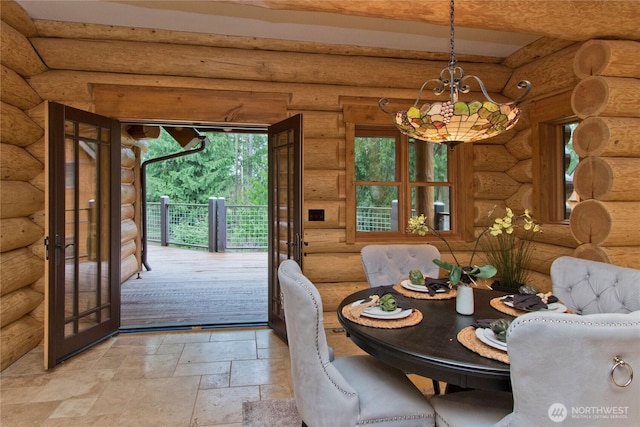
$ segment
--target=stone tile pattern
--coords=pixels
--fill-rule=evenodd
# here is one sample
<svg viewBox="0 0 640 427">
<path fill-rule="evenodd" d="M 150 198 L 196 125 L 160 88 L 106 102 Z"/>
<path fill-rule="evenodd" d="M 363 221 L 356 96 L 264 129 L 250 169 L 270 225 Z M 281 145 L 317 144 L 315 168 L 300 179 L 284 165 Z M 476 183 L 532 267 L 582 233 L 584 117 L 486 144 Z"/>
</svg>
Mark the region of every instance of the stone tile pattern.
<svg viewBox="0 0 640 427">
<path fill-rule="evenodd" d="M 242 427 L 242 403 L 246 401 L 267 400 L 293 397 L 288 349 L 287 345 L 268 328 L 239 328 L 155 333 L 120 334 L 74 357 L 48 372 L 43 369 L 43 348 L 39 347 L 28 353 L 0 374 L 0 426 L 106 426 L 145 426 L 192 427 L 201 426 Z M 362 353 L 339 328 L 327 328 L 327 338 L 337 357 Z M 431 380 L 410 376 L 425 394 L 432 393 Z"/>
</svg>

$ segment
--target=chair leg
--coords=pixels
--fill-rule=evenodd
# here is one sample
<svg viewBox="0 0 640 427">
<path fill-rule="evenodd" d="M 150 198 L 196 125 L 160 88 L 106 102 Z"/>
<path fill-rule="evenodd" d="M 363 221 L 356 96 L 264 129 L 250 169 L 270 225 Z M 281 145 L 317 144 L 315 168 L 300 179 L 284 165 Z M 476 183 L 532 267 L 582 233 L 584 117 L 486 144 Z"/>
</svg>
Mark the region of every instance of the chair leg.
<svg viewBox="0 0 640 427">
<path fill-rule="evenodd" d="M 464 391 L 468 391 L 475 390 L 472 388 L 466 388 L 455 385 L 449 384 L 447 384 L 444 393 L 447 394 L 454 393 Z"/>
</svg>

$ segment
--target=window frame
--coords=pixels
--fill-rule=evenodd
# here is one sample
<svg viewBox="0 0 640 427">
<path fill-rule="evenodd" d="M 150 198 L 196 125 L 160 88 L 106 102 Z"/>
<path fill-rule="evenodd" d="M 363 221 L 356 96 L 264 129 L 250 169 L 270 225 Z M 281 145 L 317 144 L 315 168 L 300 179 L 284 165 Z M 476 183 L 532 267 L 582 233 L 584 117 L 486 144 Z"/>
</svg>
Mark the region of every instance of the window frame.
<svg viewBox="0 0 640 427">
<path fill-rule="evenodd" d="M 559 224 L 569 225 L 569 219 L 565 219 L 565 195 L 564 146 L 563 129 L 564 125 L 579 121 L 571 107 L 571 93 L 570 91 L 539 100 L 532 104 L 531 119 L 532 139 L 532 167 L 534 184 L 533 188 L 534 198 L 533 202 L 535 215 L 542 223 Z"/>
<path fill-rule="evenodd" d="M 379 232 L 357 232 L 356 220 L 355 149 L 356 130 L 360 128 L 390 130 L 399 134 L 399 144 L 408 145 L 409 138 L 397 131 L 388 115 L 369 105 L 350 105 L 344 107 L 346 152 L 346 240 L 348 244 L 375 242 L 407 242 L 412 240 L 416 242 L 437 241 L 437 237 L 431 235 L 423 236 L 412 235 L 406 232 L 406 227 L 402 227 L 410 216 L 410 187 L 407 156 L 409 151 L 405 148 L 396 154 L 400 162 L 398 166 L 401 180 L 401 186 L 398 196 L 398 204 L 399 230 Z M 441 232 L 449 241 L 462 240 L 471 242 L 474 238 L 474 224 L 473 191 L 459 191 L 466 188 L 473 189 L 473 147 L 469 144 L 459 144 L 448 152 L 448 180 L 446 185 L 450 187 L 450 197 L 451 211 L 456 213 L 451 220 L 451 229 Z"/>
</svg>

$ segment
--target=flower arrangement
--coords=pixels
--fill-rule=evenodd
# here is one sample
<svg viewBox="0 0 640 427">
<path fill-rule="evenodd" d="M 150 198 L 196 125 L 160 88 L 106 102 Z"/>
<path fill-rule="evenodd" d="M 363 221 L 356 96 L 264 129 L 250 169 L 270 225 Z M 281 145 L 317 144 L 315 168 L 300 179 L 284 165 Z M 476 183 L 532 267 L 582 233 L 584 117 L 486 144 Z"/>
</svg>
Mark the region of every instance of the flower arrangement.
<svg viewBox="0 0 640 427">
<path fill-rule="evenodd" d="M 452 285 L 467 284 L 467 281 L 476 285 L 474 278 L 491 278 L 496 274 L 497 270 L 493 265 L 483 265 L 481 266 L 473 265 L 473 261 L 480 239 L 488 230 L 483 231 L 476 240 L 472 254 L 469 262 L 470 266 L 462 266 L 456 257 L 454 252 L 449 244 L 440 231 L 432 227 L 427 223 L 425 215 L 420 215 L 411 217 L 408 222 L 407 232 L 423 236 L 429 233 L 433 234 L 445 243 L 455 262 L 455 265 L 439 259 L 434 259 L 433 263 L 446 270 L 449 271 L 449 281 Z"/>
<path fill-rule="evenodd" d="M 494 220 L 493 225 L 488 229 L 490 235 L 482 240 L 481 247 L 485 253 L 487 261 L 496 266 L 498 271 L 499 286 L 516 289 L 526 284 L 530 273 L 527 268 L 533 253 L 532 241 L 535 234 L 543 231 L 540 225 L 535 223 L 529 210 L 525 209 L 523 214 L 517 215 L 507 206 L 505 216 Z"/>
</svg>

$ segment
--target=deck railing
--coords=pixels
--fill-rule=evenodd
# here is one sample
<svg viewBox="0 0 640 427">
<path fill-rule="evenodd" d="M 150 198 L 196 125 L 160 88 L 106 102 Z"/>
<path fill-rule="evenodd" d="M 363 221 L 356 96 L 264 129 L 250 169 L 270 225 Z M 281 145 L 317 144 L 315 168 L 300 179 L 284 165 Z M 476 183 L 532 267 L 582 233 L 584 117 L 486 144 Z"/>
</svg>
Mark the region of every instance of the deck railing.
<svg viewBox="0 0 640 427">
<path fill-rule="evenodd" d="M 148 242 L 157 242 L 164 246 L 191 247 L 216 252 L 234 251 L 239 250 L 264 251 L 268 248 L 268 207 L 264 205 L 227 205 L 224 198 L 210 197 L 207 204 L 171 203 L 169 197 L 163 196 L 160 202 L 146 202 L 146 238 Z M 389 208 L 379 207 L 358 207 L 356 215 L 357 219 L 357 230 L 362 231 L 382 231 L 397 230 L 397 203 L 395 200 Z M 434 207 L 435 213 L 435 228 L 448 229 L 444 221 L 449 214 L 443 211 L 442 204 L 435 203 Z"/>
<path fill-rule="evenodd" d="M 163 246 L 191 247 L 205 249 L 211 252 L 224 252 L 228 250 L 242 250 L 263 251 L 267 249 L 268 237 L 267 205 L 227 205 L 224 198 L 210 197 L 207 204 L 179 203 L 171 203 L 168 197 L 162 196 L 160 202 L 147 202 L 147 242 L 158 242 Z"/>
</svg>

